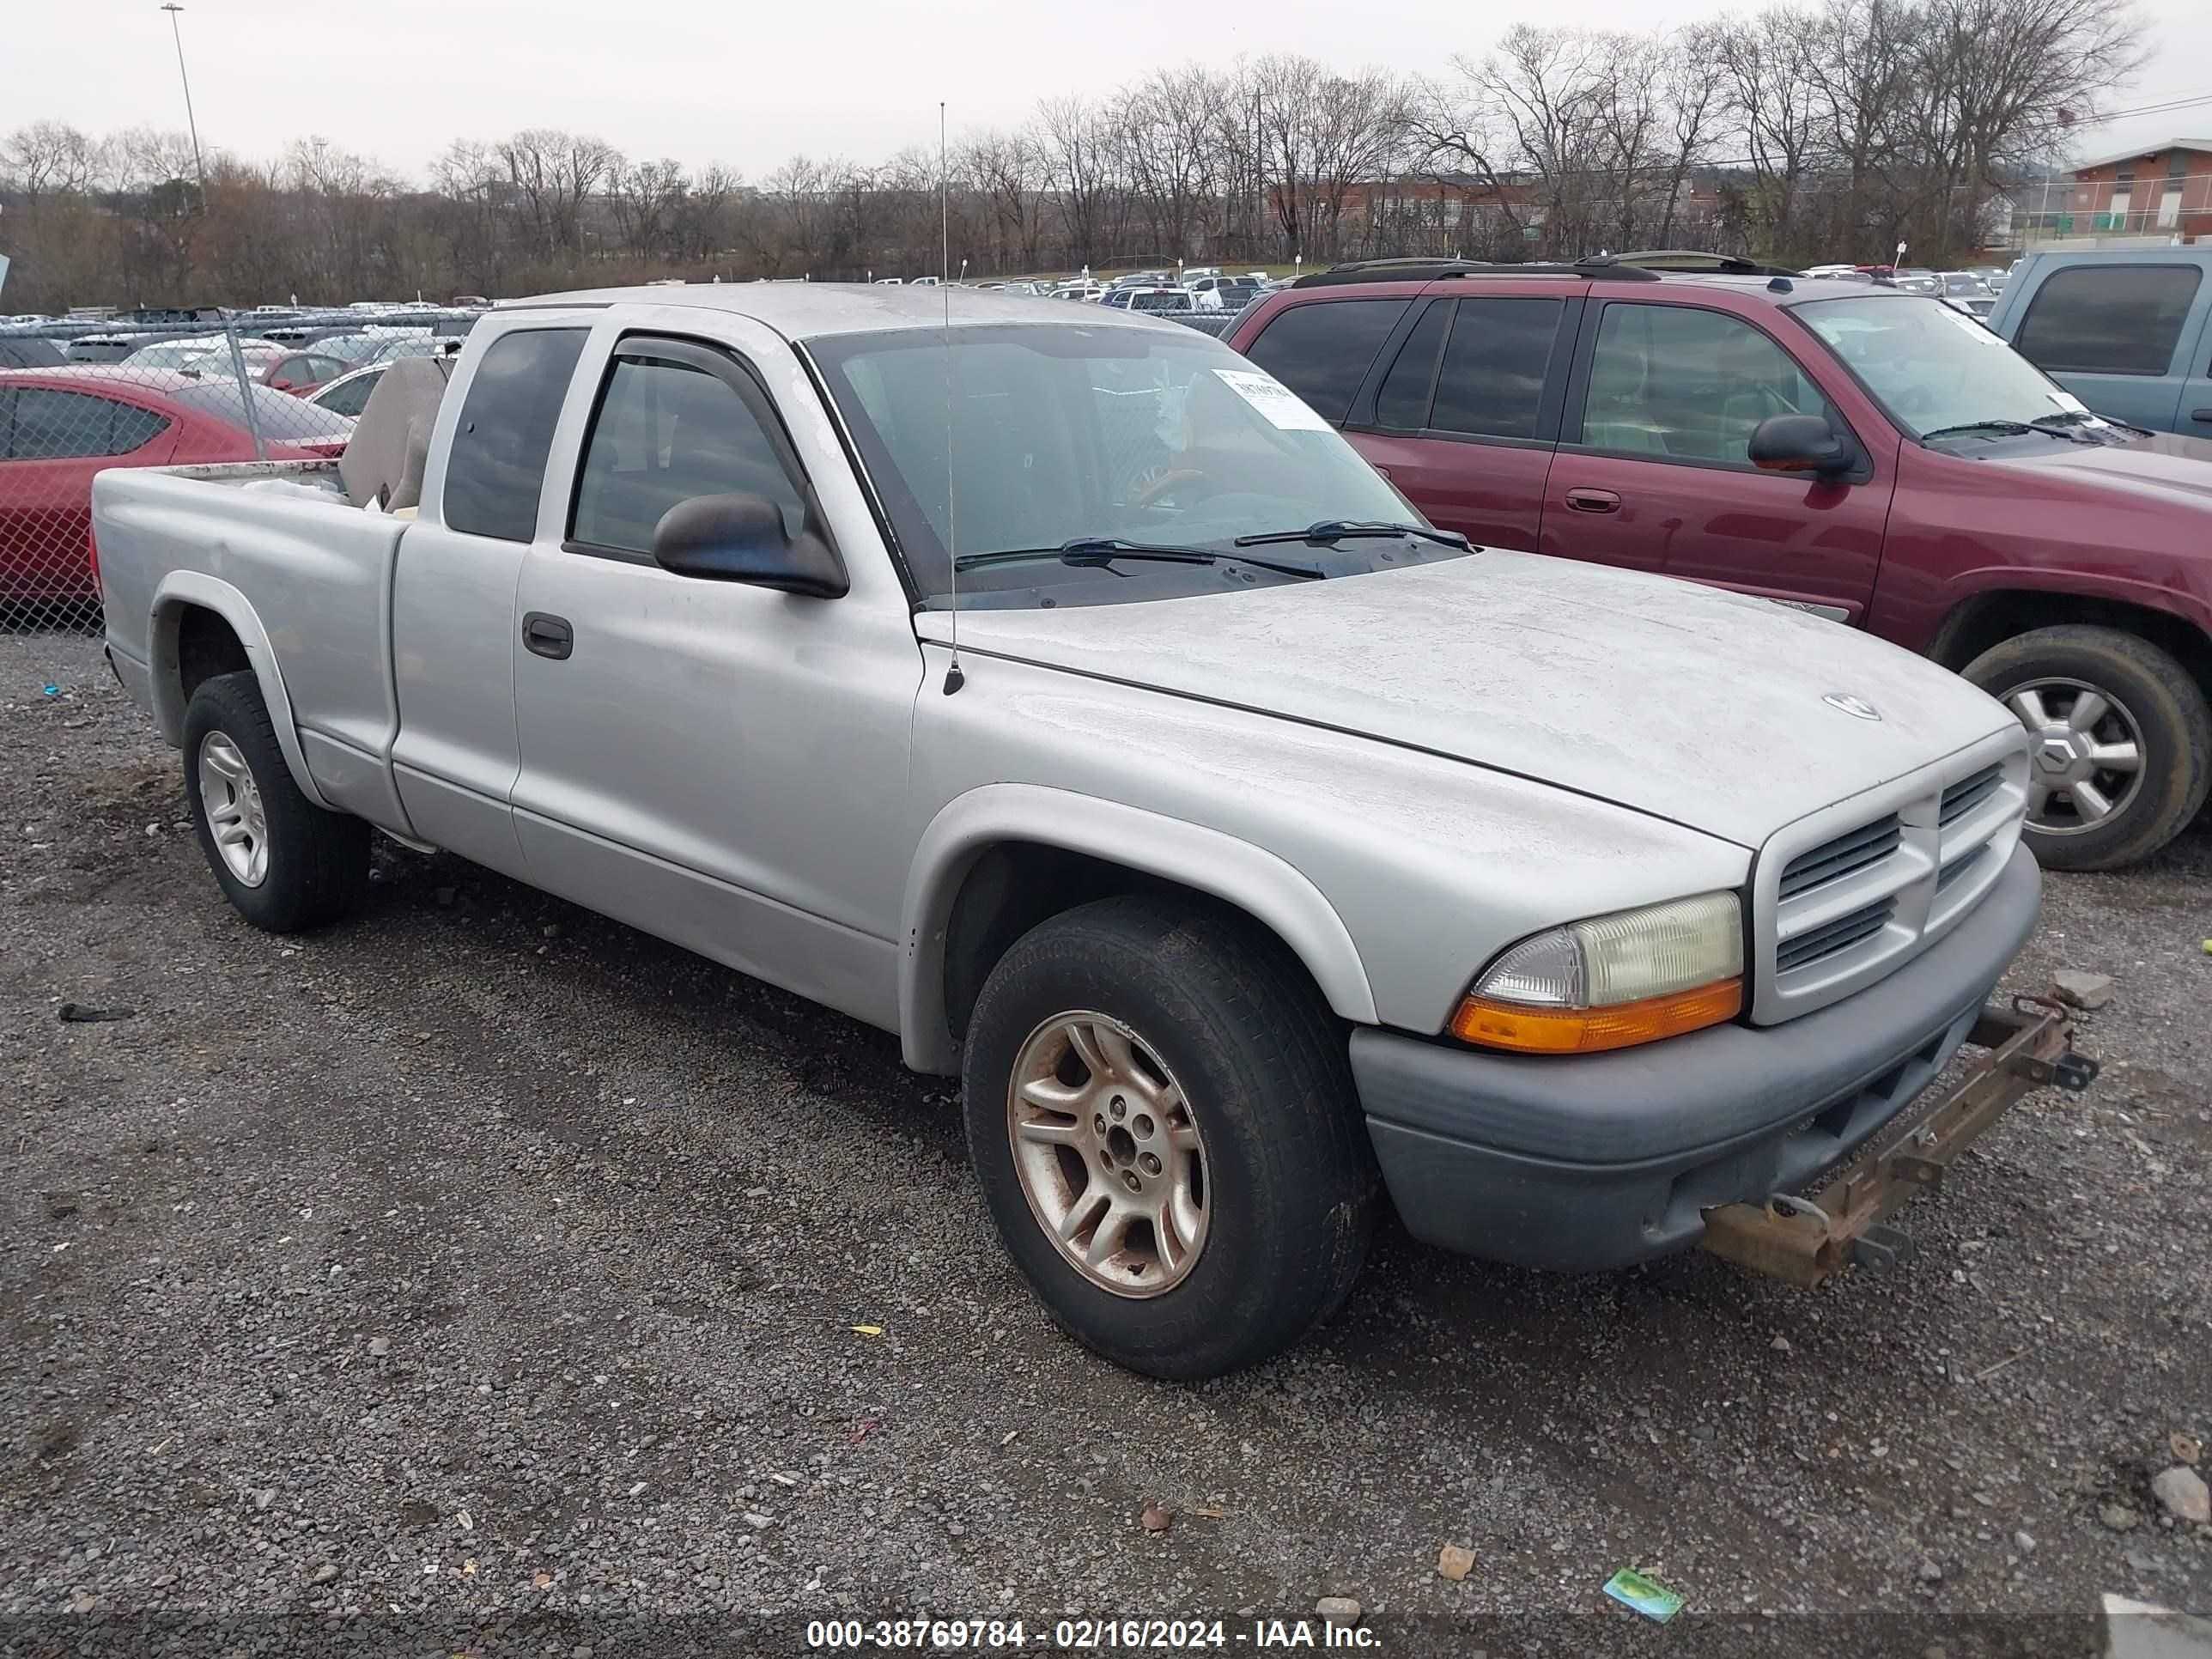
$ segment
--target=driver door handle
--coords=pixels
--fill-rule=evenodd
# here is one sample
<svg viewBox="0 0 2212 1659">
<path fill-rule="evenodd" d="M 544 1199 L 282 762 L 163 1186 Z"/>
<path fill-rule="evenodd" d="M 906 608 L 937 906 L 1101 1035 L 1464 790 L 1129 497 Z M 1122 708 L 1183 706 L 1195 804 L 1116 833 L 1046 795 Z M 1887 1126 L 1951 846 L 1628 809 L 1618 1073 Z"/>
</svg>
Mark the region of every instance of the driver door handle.
<svg viewBox="0 0 2212 1659">
<path fill-rule="evenodd" d="M 548 613 L 532 612 L 526 615 L 522 627 L 523 641 L 526 648 L 533 653 L 555 660 L 567 659 L 573 651 L 573 629 L 568 620 Z"/>
<path fill-rule="evenodd" d="M 1570 488 L 1565 493 L 1565 501 L 1572 511 L 1591 514 L 1609 514 L 1618 511 L 1621 505 L 1621 497 L 1616 493 L 1609 490 L 1589 488 Z"/>
</svg>

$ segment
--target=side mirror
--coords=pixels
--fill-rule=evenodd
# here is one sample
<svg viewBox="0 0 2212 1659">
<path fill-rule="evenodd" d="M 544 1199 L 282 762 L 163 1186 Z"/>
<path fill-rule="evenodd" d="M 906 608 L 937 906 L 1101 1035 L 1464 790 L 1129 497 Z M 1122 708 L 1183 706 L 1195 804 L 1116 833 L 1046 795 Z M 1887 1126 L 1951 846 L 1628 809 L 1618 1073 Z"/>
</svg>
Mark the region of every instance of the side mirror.
<svg viewBox="0 0 2212 1659">
<path fill-rule="evenodd" d="M 1748 459 L 1759 469 L 1781 472 L 1809 473 L 1822 477 L 1833 477 L 1851 471 L 1856 459 L 1851 447 L 1820 416 L 1790 414 L 1769 416 L 1755 428 L 1748 441 Z"/>
<path fill-rule="evenodd" d="M 744 583 L 822 599 L 842 597 L 850 587 L 847 573 L 836 550 L 810 529 L 793 538 L 787 532 L 781 509 L 765 496 L 750 492 L 692 497 L 670 508 L 657 523 L 651 551 L 661 567 L 680 575 Z"/>
</svg>

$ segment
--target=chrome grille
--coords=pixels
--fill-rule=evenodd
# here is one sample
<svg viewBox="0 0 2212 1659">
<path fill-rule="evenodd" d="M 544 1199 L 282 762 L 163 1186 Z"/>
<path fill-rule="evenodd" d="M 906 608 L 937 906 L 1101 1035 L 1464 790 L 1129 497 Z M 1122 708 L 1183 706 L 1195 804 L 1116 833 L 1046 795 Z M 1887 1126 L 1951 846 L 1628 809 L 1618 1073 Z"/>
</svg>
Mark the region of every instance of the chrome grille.
<svg viewBox="0 0 2212 1659">
<path fill-rule="evenodd" d="M 1897 909 L 1895 898 L 1884 898 L 1796 935 L 1778 948 L 1776 967 L 1778 973 L 1787 974 L 1845 951 L 1877 933 L 1888 923 Z"/>
<path fill-rule="evenodd" d="M 1895 850 L 1901 839 L 1901 824 L 1895 813 L 1847 832 L 1793 858 L 1780 877 L 1779 897 L 1786 901 L 1830 880 L 1838 879 L 1883 860 Z"/>
<path fill-rule="evenodd" d="M 2017 842 L 2026 800 L 2025 735 L 2005 730 L 1948 758 L 1797 821 L 1771 838 L 1760 852 L 1753 878 L 1753 1023 L 1769 1025 L 1836 1002 L 1902 966 L 1934 943 L 1979 902 L 2003 869 Z"/>
</svg>

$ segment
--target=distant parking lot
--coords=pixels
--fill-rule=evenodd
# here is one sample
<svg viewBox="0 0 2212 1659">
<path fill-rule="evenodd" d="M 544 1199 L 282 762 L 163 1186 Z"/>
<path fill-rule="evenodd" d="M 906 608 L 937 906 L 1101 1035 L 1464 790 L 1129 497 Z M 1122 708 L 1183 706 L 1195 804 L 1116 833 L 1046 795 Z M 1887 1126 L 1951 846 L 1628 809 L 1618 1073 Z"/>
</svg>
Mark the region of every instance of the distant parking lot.
<svg viewBox="0 0 2212 1659">
<path fill-rule="evenodd" d="M 398 1652 L 534 1611 L 561 1615 L 562 1651 L 665 1649 L 667 1630 L 622 1619 L 711 1608 L 772 1651 L 803 1651 L 805 1620 L 831 1614 L 1024 1617 L 1035 1638 L 1073 1615 L 1310 1616 L 1319 1596 L 1353 1596 L 1389 1651 L 1745 1651 L 1784 1631 L 1792 1652 L 2088 1652 L 2099 1591 L 2203 1607 L 2212 1595 L 2212 1546 L 2163 1520 L 2148 1486 L 2177 1436 L 2212 1436 L 2208 1151 L 2212 1151 L 2212 836 L 2203 825 L 2136 871 L 2051 879 L 2042 933 L 2015 970 L 2024 989 L 2063 964 L 2113 974 L 2120 996 L 2081 1039 L 2106 1069 L 2087 1097 L 2037 1094 L 1906 1221 L 1922 1252 L 1898 1271 L 1802 1296 L 1698 1255 L 1613 1277 L 1547 1279 L 1441 1255 L 1389 1232 L 1351 1309 L 1315 1342 L 1253 1373 L 1185 1389 L 1116 1371 L 1055 1334 L 997 1247 L 966 1170 L 956 1108 L 941 1085 L 903 1072 L 893 1040 L 453 860 L 380 848 L 375 900 L 359 921 L 293 942 L 252 933 L 220 899 L 184 822 L 176 765 L 80 637 L 0 635 L 0 751 L 13 805 L 0 849 L 0 1016 L 11 1131 L 0 1148 L 12 1223 L 0 1236 L 0 1393 L 11 1424 L 0 1498 L 0 1613 L 31 1652 L 102 1613 L 221 1611 L 243 1644 L 271 1613 L 379 1613 Z M 1632 1565 L 1684 1592 L 1694 1647 L 1607 1607 L 1598 1586 Z M 1443 1543 L 1474 1553 L 1464 1583 L 1437 1576 Z"/>
</svg>

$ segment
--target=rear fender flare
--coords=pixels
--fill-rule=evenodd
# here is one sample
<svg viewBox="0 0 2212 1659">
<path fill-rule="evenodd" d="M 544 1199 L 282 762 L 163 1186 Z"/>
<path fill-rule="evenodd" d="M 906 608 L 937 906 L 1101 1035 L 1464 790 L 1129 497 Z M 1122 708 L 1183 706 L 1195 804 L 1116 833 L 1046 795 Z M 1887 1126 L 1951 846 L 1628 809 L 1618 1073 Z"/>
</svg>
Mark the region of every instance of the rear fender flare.
<svg viewBox="0 0 2212 1659">
<path fill-rule="evenodd" d="M 993 845 L 1024 842 L 1082 854 L 1212 895 L 1273 929 L 1304 964 L 1334 1012 L 1354 1024 L 1377 1023 L 1373 993 L 1354 940 L 1334 906 L 1303 873 L 1277 854 L 1223 832 L 1117 803 L 1043 786 L 1006 783 L 980 787 L 948 802 L 924 831 L 908 873 L 902 907 L 902 950 L 898 997 L 902 1046 L 908 1066 L 924 1073 L 948 1074 L 958 1069 L 958 1048 L 949 1027 L 945 992 L 947 927 L 964 881 L 976 860 Z"/>
<path fill-rule="evenodd" d="M 332 811 L 308 771 L 276 652 L 255 611 L 244 594 L 228 582 L 201 572 L 175 569 L 162 578 L 155 594 L 149 636 L 152 690 L 156 719 L 163 737 L 174 747 L 182 745 L 185 703 L 179 647 L 180 622 L 185 611 L 196 605 L 222 617 L 242 643 L 270 715 L 278 744 L 293 777 L 303 794 L 317 806 Z"/>
</svg>

